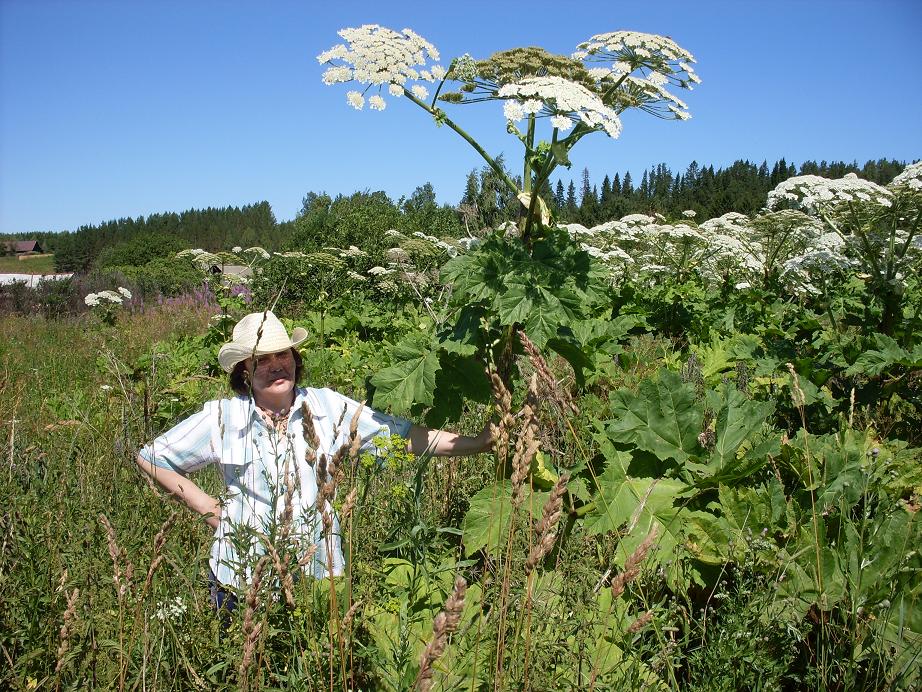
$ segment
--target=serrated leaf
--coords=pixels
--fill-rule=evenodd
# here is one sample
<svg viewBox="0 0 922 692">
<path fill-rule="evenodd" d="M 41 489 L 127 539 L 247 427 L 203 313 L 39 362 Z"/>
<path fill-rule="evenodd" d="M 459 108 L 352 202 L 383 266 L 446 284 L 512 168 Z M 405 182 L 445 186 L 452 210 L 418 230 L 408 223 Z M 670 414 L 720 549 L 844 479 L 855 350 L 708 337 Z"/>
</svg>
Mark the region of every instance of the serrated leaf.
<svg viewBox="0 0 922 692">
<path fill-rule="evenodd" d="M 662 460 L 673 459 L 683 465 L 691 456 L 702 451 L 697 439 L 701 429 L 701 412 L 695 401 L 694 386 L 682 382 L 679 374 L 662 369 L 658 381 L 643 380 L 637 393 L 626 390 L 619 390 L 612 395 L 611 406 L 615 419 L 608 424 L 607 432 L 613 441 L 632 444 L 638 448 L 652 453 Z"/>
<path fill-rule="evenodd" d="M 433 401 L 436 374 L 441 366 L 435 352 L 426 347 L 410 341 L 403 341 L 393 351 L 394 364 L 377 372 L 370 380 L 375 389 L 373 404 L 376 408 L 391 409 L 394 413 L 401 414 L 407 413 L 414 404 L 432 405 Z"/>
<path fill-rule="evenodd" d="M 465 548 L 465 556 L 469 556 L 481 549 L 485 549 L 487 553 L 494 554 L 505 549 L 513 511 L 511 500 L 512 485 L 510 481 L 505 480 L 500 483 L 485 487 L 470 500 L 469 509 L 462 523 L 463 540 Z M 530 511 L 533 518 L 538 519 L 541 515 L 542 508 L 549 494 L 542 492 L 531 492 L 526 488 L 522 508 Z"/>
</svg>

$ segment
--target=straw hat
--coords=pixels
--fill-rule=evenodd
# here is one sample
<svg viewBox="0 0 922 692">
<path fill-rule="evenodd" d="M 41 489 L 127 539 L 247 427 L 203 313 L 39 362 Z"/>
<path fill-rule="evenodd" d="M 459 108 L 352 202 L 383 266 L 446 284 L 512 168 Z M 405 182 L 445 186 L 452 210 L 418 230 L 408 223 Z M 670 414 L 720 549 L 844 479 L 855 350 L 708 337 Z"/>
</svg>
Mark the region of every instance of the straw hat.
<svg viewBox="0 0 922 692">
<path fill-rule="evenodd" d="M 283 324 L 271 311 L 249 313 L 234 326 L 232 340 L 221 347 L 218 354 L 218 359 L 221 366 L 228 374 L 240 362 L 250 357 L 280 352 L 298 346 L 307 338 L 308 334 L 304 328 L 298 327 L 294 329 L 290 338 Z"/>
</svg>

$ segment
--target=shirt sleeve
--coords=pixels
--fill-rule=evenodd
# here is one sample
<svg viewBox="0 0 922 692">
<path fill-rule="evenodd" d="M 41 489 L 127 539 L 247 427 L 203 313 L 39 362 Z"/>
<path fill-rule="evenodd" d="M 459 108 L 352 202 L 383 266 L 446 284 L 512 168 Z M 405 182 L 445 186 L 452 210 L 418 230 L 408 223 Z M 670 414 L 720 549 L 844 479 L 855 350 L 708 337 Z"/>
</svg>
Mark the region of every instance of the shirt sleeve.
<svg viewBox="0 0 922 692">
<path fill-rule="evenodd" d="M 218 449 L 215 445 L 215 431 L 218 426 L 217 412 L 209 401 L 201 411 L 187 418 L 159 436 L 140 450 L 138 455 L 155 466 L 179 472 L 184 474 L 194 471 L 218 460 Z"/>
<path fill-rule="evenodd" d="M 357 432 L 362 441 L 361 449 L 365 451 L 378 452 L 373 440 L 379 436 L 397 435 L 405 439 L 408 437 L 412 423 L 406 419 L 376 411 L 367 406 L 363 406 L 358 421 Z M 360 403 L 334 391 L 326 388 L 321 390 L 323 399 L 328 408 L 327 413 L 333 420 L 334 424 L 338 421 L 345 410 L 333 447 L 329 452 L 331 453 L 347 440 L 351 421 L 358 411 Z"/>
</svg>

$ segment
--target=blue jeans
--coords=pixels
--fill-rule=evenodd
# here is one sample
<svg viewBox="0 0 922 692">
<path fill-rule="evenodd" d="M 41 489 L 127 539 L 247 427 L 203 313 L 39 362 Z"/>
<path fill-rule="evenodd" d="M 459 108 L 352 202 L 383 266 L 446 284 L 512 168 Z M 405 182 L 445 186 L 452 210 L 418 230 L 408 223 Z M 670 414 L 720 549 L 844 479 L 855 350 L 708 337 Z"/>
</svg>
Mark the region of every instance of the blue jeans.
<svg viewBox="0 0 922 692">
<path fill-rule="evenodd" d="M 213 571 L 209 569 L 209 576 L 210 598 L 212 605 L 219 614 L 222 624 L 222 628 L 226 629 L 230 623 L 231 615 L 236 608 L 238 603 L 238 599 L 236 595 L 228 590 L 218 580 Z"/>
</svg>

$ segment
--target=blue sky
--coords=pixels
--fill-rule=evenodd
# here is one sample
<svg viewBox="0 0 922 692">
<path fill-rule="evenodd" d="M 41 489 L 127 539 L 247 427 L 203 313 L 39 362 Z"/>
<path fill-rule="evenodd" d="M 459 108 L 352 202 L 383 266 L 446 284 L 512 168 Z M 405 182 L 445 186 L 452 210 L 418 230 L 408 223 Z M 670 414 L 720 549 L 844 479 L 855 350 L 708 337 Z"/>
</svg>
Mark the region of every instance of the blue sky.
<svg viewBox="0 0 922 692">
<path fill-rule="evenodd" d="M 614 141 L 599 133 L 584 139 L 573 151 L 573 169 L 560 172 L 566 183 L 588 167 L 594 180 L 629 169 L 635 175 L 660 161 L 680 171 L 692 160 L 724 166 L 736 159 L 859 160 L 882 157 L 912 160 L 922 157 L 922 96 L 916 71 L 922 28 L 922 2 L 911 0 L 648 2 L 605 1 L 508 3 L 492 2 L 252 2 L 183 0 L 0 0 L 0 232 L 64 230 L 113 218 L 268 200 L 280 221 L 293 218 L 308 190 L 336 193 L 382 189 L 395 199 L 430 181 L 440 202 L 458 203 L 467 172 L 483 163 L 472 149 L 446 128 L 438 128 L 412 103 L 390 99 L 385 112 L 356 111 L 346 106 L 344 85 L 323 86 L 315 55 L 339 42 L 337 29 L 368 23 L 415 30 L 441 50 L 444 63 L 467 51 L 477 58 L 514 46 L 535 45 L 564 54 L 595 33 L 627 29 L 668 35 L 694 54 L 703 84 L 685 97 L 694 118 L 686 122 L 662 121 L 641 113 L 625 113 L 623 135 Z M 506 132 L 499 103 L 454 108 L 452 116 L 492 153 L 504 152 L 508 162 L 520 159 L 520 144 Z"/>
</svg>

